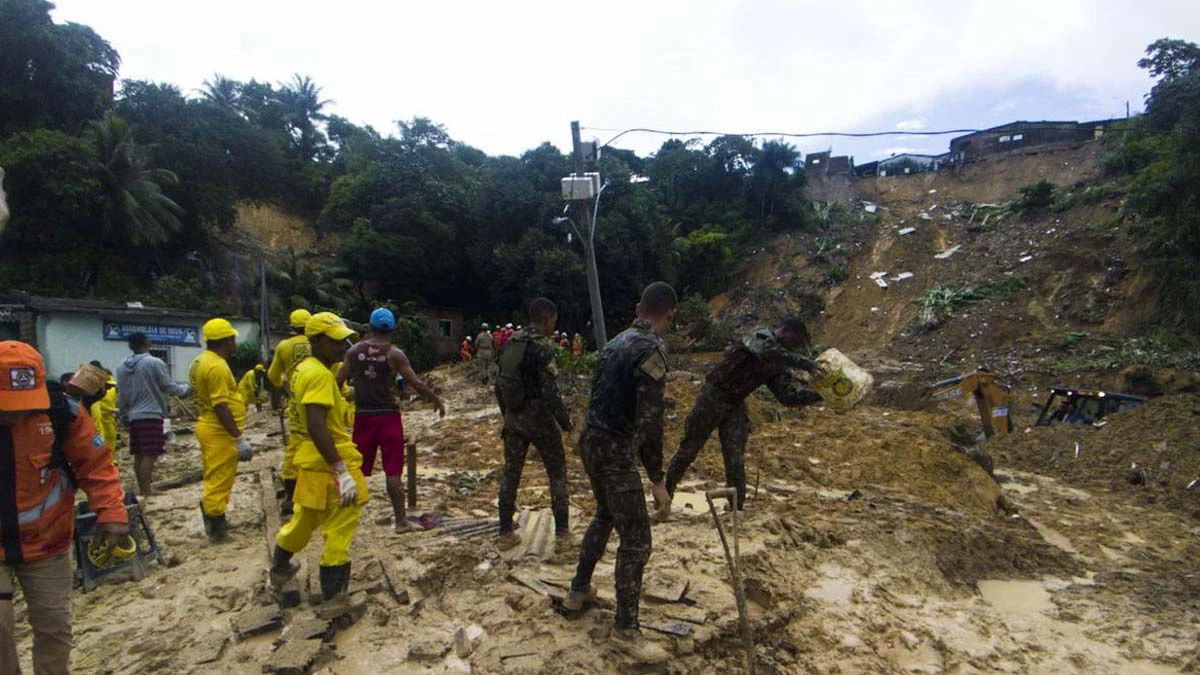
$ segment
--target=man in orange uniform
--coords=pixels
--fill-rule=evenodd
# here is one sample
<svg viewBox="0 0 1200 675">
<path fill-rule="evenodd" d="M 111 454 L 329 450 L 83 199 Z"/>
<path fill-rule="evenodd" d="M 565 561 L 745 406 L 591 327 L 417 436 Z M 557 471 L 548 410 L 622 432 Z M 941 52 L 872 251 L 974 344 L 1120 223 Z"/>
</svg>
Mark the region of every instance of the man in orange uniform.
<svg viewBox="0 0 1200 675">
<path fill-rule="evenodd" d="M 97 513 L 97 536 L 103 536 L 109 546 L 123 545 L 128 539 L 128 520 L 120 479 L 109 448 L 82 407 L 58 390 L 52 398 L 47 388 L 43 359 L 37 351 L 22 342 L 0 341 L 0 673 L 18 672 L 13 600 L 14 580 L 21 584 L 33 637 L 33 668 L 37 674 L 68 674 L 72 641 L 71 616 L 72 565 L 69 552 L 74 536 L 74 498 L 76 485 L 85 491 L 91 509 Z"/>
</svg>

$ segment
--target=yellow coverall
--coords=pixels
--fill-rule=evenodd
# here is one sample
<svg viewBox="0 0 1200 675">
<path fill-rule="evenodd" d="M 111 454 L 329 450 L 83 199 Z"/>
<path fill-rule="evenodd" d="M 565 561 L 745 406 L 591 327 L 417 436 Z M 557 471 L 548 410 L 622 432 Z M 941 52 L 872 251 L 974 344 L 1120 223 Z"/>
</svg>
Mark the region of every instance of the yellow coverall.
<svg viewBox="0 0 1200 675">
<path fill-rule="evenodd" d="M 289 391 L 292 387 L 288 382 L 295 367 L 312 353 L 307 337 L 303 335 L 295 335 L 282 341 L 277 345 L 267 373 L 270 382 L 277 390 L 287 382 Z M 284 454 L 281 478 L 285 480 L 294 480 L 297 476 L 294 460 L 300 441 L 295 433 L 291 433 Z M 294 397 L 290 397 L 288 404 L 288 419 L 289 429 L 296 429 L 299 423 L 297 410 L 294 404 Z"/>
<path fill-rule="evenodd" d="M 296 455 L 297 481 L 294 497 L 294 510 L 291 520 L 283 526 L 277 536 L 277 544 L 287 552 L 298 553 L 308 544 L 313 532 L 319 529 L 324 541 L 320 565 L 326 568 L 350 563 L 349 549 L 358 528 L 362 505 L 368 500 L 367 486 L 361 470 L 362 459 L 345 424 L 347 402 L 337 387 L 334 373 L 316 358 L 309 356 L 296 367 L 290 378 L 294 402 L 302 413 L 300 423 L 292 428 L 292 435 L 300 440 Z M 353 477 L 358 490 L 358 502 L 348 507 L 340 506 L 335 477 L 330 466 L 321 455 L 307 431 L 307 420 L 303 412 L 308 404 L 327 408 L 326 424 L 338 453 Z"/>
<path fill-rule="evenodd" d="M 237 466 L 237 441 L 222 425 L 214 410 L 215 406 L 224 403 L 228 405 L 238 429 L 245 429 L 245 405 L 237 389 L 237 384 L 225 359 L 207 348 L 192 361 L 189 371 L 189 379 L 196 396 L 198 416 L 195 432 L 201 450 L 203 471 L 202 511 L 209 516 L 221 516 L 226 511 L 235 479 Z"/>
<path fill-rule="evenodd" d="M 118 439 L 117 412 L 117 405 L 118 393 L 115 380 L 110 377 L 106 383 L 108 387 L 105 396 L 92 405 L 89 412 L 93 419 L 106 445 L 112 450 L 115 458 Z"/>
<path fill-rule="evenodd" d="M 254 369 L 248 370 L 239 381 L 238 386 L 239 393 L 243 400 L 248 412 L 250 405 L 261 406 L 262 400 L 262 392 L 258 389 L 257 378 L 258 373 L 262 371 L 262 367 L 259 366 Z"/>
</svg>

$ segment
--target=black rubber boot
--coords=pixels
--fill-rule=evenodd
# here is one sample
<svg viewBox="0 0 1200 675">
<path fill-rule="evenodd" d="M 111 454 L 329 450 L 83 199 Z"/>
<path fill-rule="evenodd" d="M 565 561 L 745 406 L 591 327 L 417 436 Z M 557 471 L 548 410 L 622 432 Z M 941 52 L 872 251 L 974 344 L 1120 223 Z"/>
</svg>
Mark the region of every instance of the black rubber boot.
<svg viewBox="0 0 1200 675">
<path fill-rule="evenodd" d="M 280 507 L 280 512 L 281 518 L 288 519 L 293 515 L 294 507 L 293 499 L 297 481 L 294 479 L 283 479 L 284 489 L 284 495 Z"/>
<path fill-rule="evenodd" d="M 331 600 L 338 594 L 347 591 L 350 577 L 350 563 L 337 566 L 320 566 L 319 571 L 319 579 L 323 597 L 325 601 Z"/>
<path fill-rule="evenodd" d="M 269 574 L 271 584 L 276 587 L 281 587 L 294 577 L 298 572 L 300 568 L 300 562 L 293 560 L 293 553 L 282 548 L 276 544 L 273 554 L 273 562 Z"/>
<path fill-rule="evenodd" d="M 228 526 L 225 514 L 215 516 L 205 516 L 209 523 L 210 528 L 208 531 L 209 542 L 214 544 L 227 542 L 231 539 L 228 533 Z"/>
</svg>

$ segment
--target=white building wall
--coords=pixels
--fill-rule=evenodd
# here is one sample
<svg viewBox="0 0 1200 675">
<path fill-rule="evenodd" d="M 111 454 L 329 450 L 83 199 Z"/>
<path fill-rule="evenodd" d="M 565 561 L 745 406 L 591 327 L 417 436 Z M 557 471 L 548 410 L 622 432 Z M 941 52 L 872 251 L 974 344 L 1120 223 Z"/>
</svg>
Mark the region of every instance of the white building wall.
<svg viewBox="0 0 1200 675">
<path fill-rule="evenodd" d="M 41 313 L 38 317 L 37 335 L 39 350 L 45 359 L 48 377 L 56 379 L 63 373 L 75 370 L 79 364 L 97 360 L 112 372 L 130 353 L 126 340 L 104 340 L 103 335 L 104 317 L 94 314 L 56 313 Z M 202 351 L 203 347 L 175 345 L 154 345 L 154 350 L 167 349 L 169 371 L 173 380 L 186 381 L 189 363 Z M 239 342 L 258 342 L 258 324 L 247 320 L 232 319 L 232 323 L 239 332 Z M 149 323 L 194 326 L 198 331 L 202 322 L 191 317 L 181 318 L 157 317 L 144 322 Z M 124 320 L 134 324 L 143 320 Z"/>
</svg>

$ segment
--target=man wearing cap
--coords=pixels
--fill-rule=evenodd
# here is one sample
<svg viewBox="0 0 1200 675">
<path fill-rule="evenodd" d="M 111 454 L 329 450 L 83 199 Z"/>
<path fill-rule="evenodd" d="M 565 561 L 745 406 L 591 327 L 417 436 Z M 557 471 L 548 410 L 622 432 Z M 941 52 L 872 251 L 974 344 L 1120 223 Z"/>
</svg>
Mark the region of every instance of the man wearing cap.
<svg viewBox="0 0 1200 675">
<path fill-rule="evenodd" d="M 239 393 L 243 399 L 248 411 L 251 404 L 255 405 L 257 411 L 262 412 L 263 381 L 265 377 L 265 369 L 261 363 L 256 363 L 254 367 L 244 373 L 238 384 Z"/>
<path fill-rule="evenodd" d="M 474 340 L 475 352 L 476 373 L 484 385 L 488 384 L 494 364 L 495 354 L 493 347 L 493 340 L 489 325 L 484 322 Z"/>
<path fill-rule="evenodd" d="M 150 341 L 146 334 L 138 332 L 130 335 L 128 343 L 132 353 L 117 370 L 119 416 L 129 428 L 129 448 L 134 457 L 134 467 L 140 495 L 151 494 L 154 468 L 158 458 L 165 454 L 164 420 L 169 412 L 168 395 L 185 396 L 189 391 L 188 385 L 176 383 L 170 378 L 165 362 L 150 354 Z"/>
<path fill-rule="evenodd" d="M 357 408 L 353 429 L 353 440 L 361 455 L 364 475 L 371 476 L 377 452 L 381 454 L 387 495 L 392 506 L 394 531 L 401 532 L 408 530 L 405 499 L 401 478 L 405 457 L 405 436 L 395 385 L 398 374 L 424 398 L 433 403 L 441 416 L 445 416 L 445 406 L 438 396 L 417 376 L 404 352 L 391 343 L 390 334 L 396 327 L 395 315 L 387 308 L 378 308 L 370 314 L 368 335 L 347 351 L 338 378 L 339 383 L 351 379 Z"/>
<path fill-rule="evenodd" d="M 287 379 L 293 369 L 311 353 L 308 339 L 305 335 L 306 325 L 311 316 L 308 310 L 299 307 L 290 314 L 289 322 L 294 335 L 283 340 L 277 345 L 267 373 L 269 382 L 286 397 L 290 395 Z M 294 458 L 300 440 L 290 435 L 284 453 L 281 475 L 284 486 L 284 498 L 281 505 L 281 517 L 288 517 L 292 514 L 293 502 L 292 497 L 296 482 L 296 473 Z M 291 429 L 297 424 L 297 411 L 289 402 L 288 407 L 288 424 Z"/>
<path fill-rule="evenodd" d="M 300 566 L 292 557 L 306 547 L 314 531 L 319 529 L 324 541 L 319 570 L 320 587 L 327 604 L 322 606 L 322 615 L 332 619 L 343 609 L 350 576 L 350 547 L 358 527 L 362 504 L 367 501 L 367 488 L 361 467 L 362 459 L 344 423 L 346 403 L 331 369 L 344 359 L 350 339 L 356 335 L 340 318 L 328 311 L 312 315 L 305 328 L 313 353 L 297 365 L 289 379 L 294 403 L 300 411 L 299 422 L 291 431 L 300 441 L 295 458 L 297 472 L 293 516 L 278 532 L 270 574 L 271 584 L 281 586 L 298 573 Z"/>
<path fill-rule="evenodd" d="M 201 507 L 206 533 L 211 544 L 229 540 L 225 514 L 235 479 L 238 460 L 251 459 L 252 448 L 242 434 L 245 424 L 245 405 L 237 389 L 237 385 L 227 361 L 235 352 L 237 332 L 228 320 L 214 317 L 201 327 L 206 349 L 192 361 L 189 370 L 189 381 L 196 394 L 198 417 L 195 434 L 200 446 L 203 468 L 203 487 Z"/>
<path fill-rule="evenodd" d="M 78 487 L 85 491 L 91 510 L 97 513 L 97 534 L 113 547 L 127 543 L 128 521 L 120 479 L 108 448 L 80 404 L 59 391 L 52 400 L 46 385 L 43 357 L 29 345 L 13 341 L 0 342 L 0 673 L 20 672 L 15 638 L 14 583 L 19 581 L 26 604 L 28 620 L 33 634 L 33 667 L 35 673 L 68 674 L 72 641 L 71 612 L 72 565 L 69 550 L 74 538 L 74 488 L 66 474 L 69 467 Z"/>
</svg>

